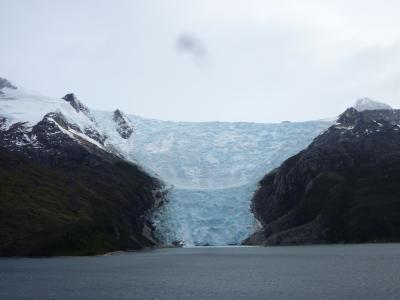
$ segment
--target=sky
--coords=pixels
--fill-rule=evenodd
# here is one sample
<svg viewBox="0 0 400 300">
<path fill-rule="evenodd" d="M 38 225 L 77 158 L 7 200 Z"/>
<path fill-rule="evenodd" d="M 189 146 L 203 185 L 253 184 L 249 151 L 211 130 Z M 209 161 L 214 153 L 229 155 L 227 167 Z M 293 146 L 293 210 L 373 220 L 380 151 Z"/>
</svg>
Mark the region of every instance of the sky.
<svg viewBox="0 0 400 300">
<path fill-rule="evenodd" d="M 339 114 L 359 98 L 368 97 L 400 108 L 400 1 L 312 0 L 129 0 L 0 0 L 0 77 L 6 77 L 15 84 L 48 96 L 62 97 L 66 93 L 73 92 L 89 107 L 104 110 L 120 109 L 126 113 L 164 120 L 187 121 L 238 121 L 261 122 L 300 121 L 333 117 Z"/>
</svg>

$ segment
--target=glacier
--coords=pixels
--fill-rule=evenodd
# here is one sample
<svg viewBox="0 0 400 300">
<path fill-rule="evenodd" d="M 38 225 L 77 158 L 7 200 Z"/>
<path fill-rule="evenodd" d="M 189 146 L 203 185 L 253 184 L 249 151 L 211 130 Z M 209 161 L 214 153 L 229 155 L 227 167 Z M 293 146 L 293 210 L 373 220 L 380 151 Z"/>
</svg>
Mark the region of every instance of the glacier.
<svg viewBox="0 0 400 300">
<path fill-rule="evenodd" d="M 163 180 L 170 186 L 167 202 L 154 215 L 155 234 L 164 244 L 170 245 L 178 241 L 188 246 L 205 245 L 223 245 L 238 244 L 256 229 L 257 224 L 250 210 L 250 200 L 258 182 L 265 173 L 273 169 L 290 156 L 295 154 L 309 144 L 311 140 L 330 125 L 333 121 L 327 120 L 292 123 L 288 122 L 276 124 L 213 122 L 177 122 L 148 119 L 132 115 L 127 115 L 134 129 L 134 135 L 125 141 L 115 134 L 115 124 L 112 120 L 112 113 L 108 112 L 92 111 L 102 131 L 107 135 L 106 146 L 121 154 L 125 158 L 142 166 L 147 171 Z"/>
<path fill-rule="evenodd" d="M 250 209 L 251 198 L 261 177 L 281 164 L 284 160 L 302 150 L 319 134 L 332 124 L 334 120 L 323 120 L 303 122 L 285 122 L 277 124 L 270 124 L 235 122 L 176 122 L 147 119 L 131 115 L 129 117 L 135 129 L 130 152 L 128 156 L 170 184 L 171 186 L 167 203 L 154 215 L 154 223 L 157 237 L 167 245 L 180 241 L 187 246 L 210 245 L 227 245 L 238 244 L 258 227 Z"/>
<path fill-rule="evenodd" d="M 177 241 L 183 242 L 185 246 L 208 245 L 212 245 L 219 246 L 236 244 L 247 237 L 254 229 L 254 220 L 252 216 L 249 212 L 249 196 L 253 191 L 252 185 L 229 188 L 217 189 L 172 189 L 169 196 L 169 202 L 156 212 L 154 219 L 154 224 L 156 228 L 156 237 L 168 245 L 172 244 Z"/>
<path fill-rule="evenodd" d="M 166 246 L 179 241 L 187 246 L 208 245 L 223 245 L 238 244 L 256 229 L 257 224 L 250 210 L 250 201 L 259 181 L 263 175 L 280 165 L 284 160 L 302 150 L 319 134 L 331 125 L 335 120 L 322 120 L 303 122 L 284 122 L 277 124 L 271 124 L 236 122 L 178 122 L 149 119 L 133 115 L 127 115 L 118 110 L 111 112 L 88 109 L 72 94 L 65 96 L 75 104 L 75 108 L 64 99 L 48 97 L 18 88 L 3 87 L 0 96 L 0 116 L 5 117 L 7 121 L 1 126 L 8 126 L 20 122 L 26 126 L 26 130 L 40 121 L 49 112 L 60 112 L 72 126 L 66 134 L 79 140 L 84 140 L 137 164 L 153 175 L 158 177 L 166 183 L 168 188 L 168 199 L 158 212 L 154 213 L 153 220 L 156 235 Z"/>
</svg>

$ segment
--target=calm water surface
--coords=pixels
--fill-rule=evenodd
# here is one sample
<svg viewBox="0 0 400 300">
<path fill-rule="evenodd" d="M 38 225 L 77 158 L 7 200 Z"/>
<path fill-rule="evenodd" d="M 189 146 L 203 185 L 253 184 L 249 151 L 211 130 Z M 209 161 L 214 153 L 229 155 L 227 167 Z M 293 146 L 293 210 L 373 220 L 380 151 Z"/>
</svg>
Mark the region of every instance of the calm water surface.
<svg viewBox="0 0 400 300">
<path fill-rule="evenodd" d="M 0 299 L 66 299 L 198 299 L 356 299 L 360 300 L 373 299 L 400 299 L 400 244 L 370 245 L 306 246 L 296 247 L 212 247 L 173 249 L 114 254 L 107 256 L 28 259 L 22 258 L 0 259 Z"/>
</svg>

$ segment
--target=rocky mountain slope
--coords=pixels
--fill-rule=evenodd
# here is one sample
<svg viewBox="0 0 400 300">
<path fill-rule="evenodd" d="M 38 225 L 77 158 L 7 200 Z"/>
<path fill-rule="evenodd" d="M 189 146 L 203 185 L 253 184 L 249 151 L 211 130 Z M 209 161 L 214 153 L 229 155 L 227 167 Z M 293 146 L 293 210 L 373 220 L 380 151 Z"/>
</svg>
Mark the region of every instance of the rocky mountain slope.
<svg viewBox="0 0 400 300">
<path fill-rule="evenodd" d="M 119 153 L 111 151 L 107 145 L 110 135 L 125 140 L 133 130 L 121 111 L 114 111 L 113 126 L 108 127 L 107 131 L 101 131 L 91 111 L 71 93 L 60 99 L 49 98 L 21 90 L 3 78 L 0 83 L 0 255 L 49 255 L 72 254 L 93 254 L 124 249 L 136 249 L 156 245 L 152 232 L 151 214 L 163 199 L 163 184 L 157 179 L 147 174 L 136 165 L 123 159 Z"/>
<path fill-rule="evenodd" d="M 400 241 L 400 110 L 386 109 L 370 110 L 357 108 L 347 109 L 339 118 L 337 122 L 317 138 L 304 150 L 287 160 L 278 168 L 269 173 L 260 181 L 258 189 L 252 200 L 252 210 L 262 226 L 261 230 L 251 236 L 245 243 L 271 245 L 288 244 L 388 241 Z"/>
</svg>

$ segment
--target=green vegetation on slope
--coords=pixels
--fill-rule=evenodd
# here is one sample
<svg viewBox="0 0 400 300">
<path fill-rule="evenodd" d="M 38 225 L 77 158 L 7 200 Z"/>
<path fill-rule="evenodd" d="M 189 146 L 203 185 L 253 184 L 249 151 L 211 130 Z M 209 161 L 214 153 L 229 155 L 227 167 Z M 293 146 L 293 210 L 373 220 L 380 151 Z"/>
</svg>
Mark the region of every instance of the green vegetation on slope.
<svg viewBox="0 0 400 300">
<path fill-rule="evenodd" d="M 103 253 L 114 250 L 137 249 L 155 244 L 150 237 L 145 237 L 142 233 L 146 215 L 154 206 L 154 190 L 160 186 L 158 182 L 133 165 L 119 159 L 107 160 L 98 159 L 95 163 L 89 165 L 73 163 L 65 167 L 48 167 L 34 163 L 0 148 L 0 256 L 17 255 L 39 256 L 56 255 L 86 255 Z"/>
</svg>

